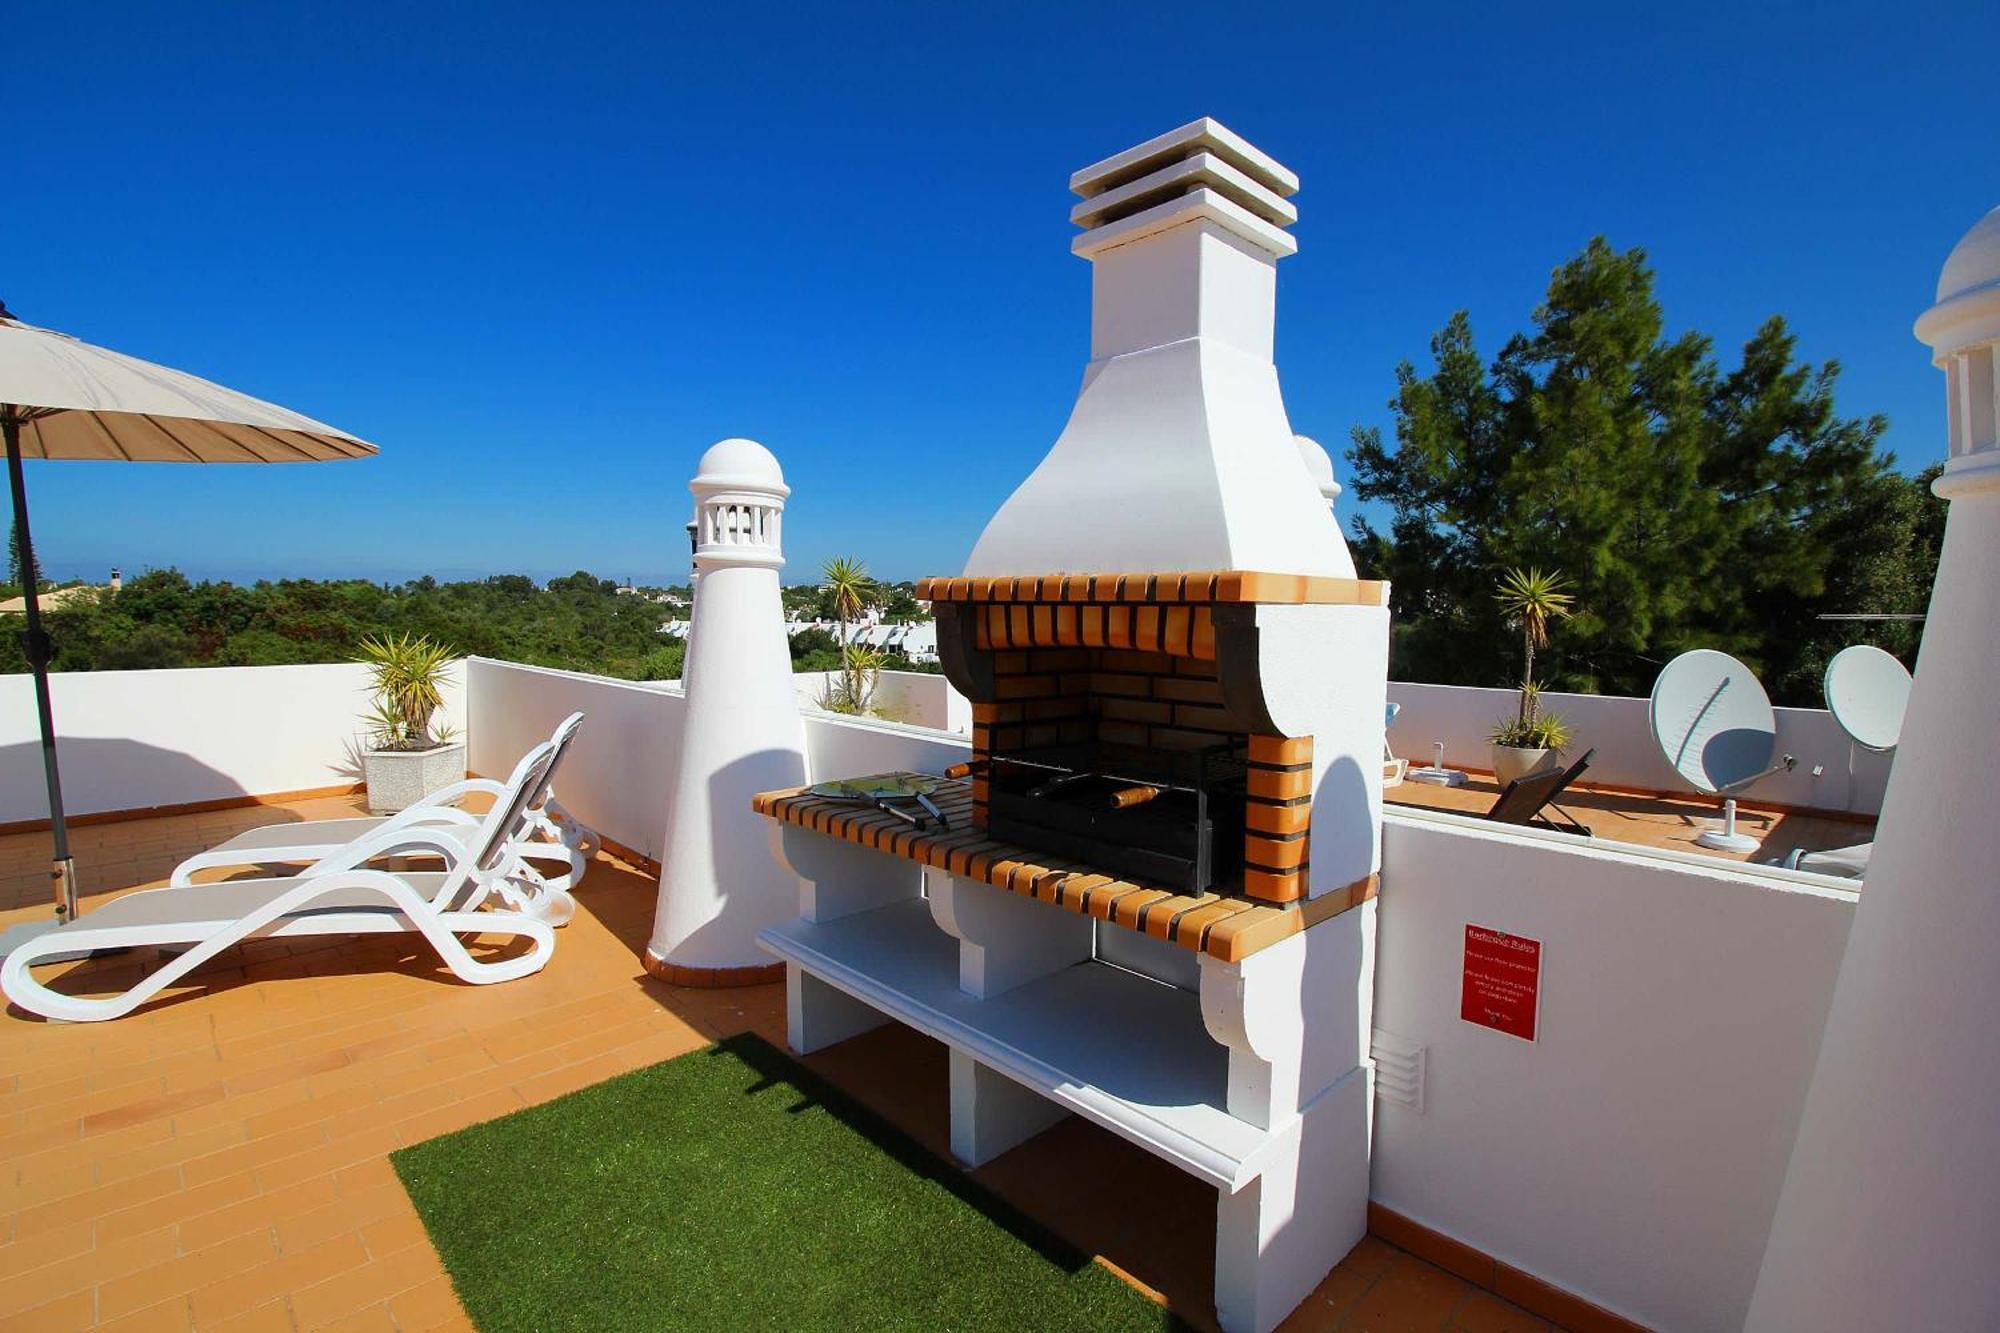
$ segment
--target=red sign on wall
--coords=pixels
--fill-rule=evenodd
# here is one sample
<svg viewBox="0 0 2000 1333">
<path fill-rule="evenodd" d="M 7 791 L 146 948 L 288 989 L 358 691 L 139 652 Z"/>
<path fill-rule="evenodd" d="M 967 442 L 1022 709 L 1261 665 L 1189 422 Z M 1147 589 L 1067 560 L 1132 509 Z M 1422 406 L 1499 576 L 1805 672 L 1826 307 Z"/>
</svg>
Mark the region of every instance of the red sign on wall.
<svg viewBox="0 0 2000 1333">
<path fill-rule="evenodd" d="M 1540 971 L 1541 942 L 1468 923 L 1465 932 L 1461 1019 L 1530 1041 L 1536 1041 Z"/>
</svg>

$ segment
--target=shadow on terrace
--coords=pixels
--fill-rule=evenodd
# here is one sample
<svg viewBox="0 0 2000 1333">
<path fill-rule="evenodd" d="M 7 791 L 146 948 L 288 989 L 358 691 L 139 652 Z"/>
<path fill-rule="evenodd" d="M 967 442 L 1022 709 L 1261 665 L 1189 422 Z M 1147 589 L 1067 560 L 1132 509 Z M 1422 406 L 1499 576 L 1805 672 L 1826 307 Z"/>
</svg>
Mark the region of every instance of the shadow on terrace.
<svg viewBox="0 0 2000 1333">
<path fill-rule="evenodd" d="M 126 1020 L 99 1025 L 48 1024 L 11 1008 L 0 1030 L 0 1130 L 7 1167 L 0 1185 L 0 1324 L 78 1329 L 148 1314 L 163 1326 L 210 1326 L 253 1311 L 303 1329 L 366 1314 L 408 1329 L 465 1323 L 448 1278 L 387 1158 L 390 1151 L 562 1095 L 745 1031 L 785 1044 L 783 986 L 693 991 L 651 978 L 638 962 L 652 925 L 657 868 L 606 851 L 577 891 L 580 908 L 543 973 L 498 987 L 468 987 L 449 975 L 423 941 L 409 935 L 244 942 Z M 1104 1131 L 1073 1118 L 972 1174 L 991 1195 L 1086 1256 L 1095 1255 L 1198 1327 L 1209 1325 L 1213 1192 Z M 1413 1256 L 1371 1238 L 1334 1272 L 1286 1327 L 1330 1328 L 1395 1314 L 1443 1329 L 1455 1315 L 1547 1326 Z M 806 1063 L 941 1159 L 948 1154 L 945 1050 L 894 1024 L 807 1059 Z M 87 825 L 77 849 L 105 874 L 132 869 L 135 887 L 159 881 L 155 871 L 254 824 L 358 815 L 355 796 Z M 86 995 L 122 988 L 158 960 L 148 948 L 51 969 L 60 990 Z M 0 863 L 10 886 L 33 879 L 46 854 L 43 834 L 0 836 Z M 0 927 L 47 912 L 38 898 L 0 913 Z"/>
</svg>

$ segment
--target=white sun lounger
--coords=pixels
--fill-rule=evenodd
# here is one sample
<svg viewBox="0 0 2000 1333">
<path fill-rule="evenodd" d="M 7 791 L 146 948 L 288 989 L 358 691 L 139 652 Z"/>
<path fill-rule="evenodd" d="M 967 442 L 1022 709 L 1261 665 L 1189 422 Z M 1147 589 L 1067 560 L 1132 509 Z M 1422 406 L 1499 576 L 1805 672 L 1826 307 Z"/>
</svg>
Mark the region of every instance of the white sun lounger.
<svg viewBox="0 0 2000 1333">
<path fill-rule="evenodd" d="M 471 794 L 489 794 L 497 803 L 509 797 L 506 783 L 475 778 L 448 785 L 400 812 L 386 817 L 357 817 L 255 827 L 180 863 L 169 878 L 170 886 L 192 886 L 194 874 L 201 870 L 317 862 L 368 839 L 375 849 L 357 865 L 379 857 L 432 852 L 440 836 L 461 851 L 479 826 L 480 819 L 457 805 Z M 561 899 L 581 881 L 598 835 L 576 820 L 553 797 L 554 775 L 585 717 L 576 711 L 559 724 L 548 743 L 554 748 L 552 760 L 536 791 L 530 792 L 518 849 L 525 863 L 520 874 L 546 893 L 544 918 L 561 925 L 575 905 Z M 535 863 L 553 861 L 562 867 L 556 871 L 537 869 Z M 419 827 L 428 831 L 414 841 L 401 835 Z"/>
<path fill-rule="evenodd" d="M 1385 733 L 1382 774 L 1384 788 L 1397 786 L 1403 782 L 1407 773 L 1409 761 L 1395 756 L 1386 735 L 1387 728 L 1392 725 L 1401 710 L 1401 704 L 1389 701 L 1385 706 Z"/>
<path fill-rule="evenodd" d="M 553 744 L 545 741 L 525 756 L 507 785 L 513 796 L 482 817 L 468 854 L 450 859 L 446 872 L 398 873 L 351 864 L 316 865 L 296 876 L 155 889 L 127 894 L 13 950 L 0 966 L 0 987 L 15 1004 L 46 1017 L 71 1021 L 100 1021 L 123 1016 L 235 943 L 259 937 L 345 936 L 393 931 L 423 934 L 455 975 L 477 985 L 529 976 L 547 964 L 554 946 L 553 927 L 520 911 L 480 910 L 489 897 L 519 902 L 520 845 L 512 835 L 523 821 L 528 799 L 553 762 Z M 65 996 L 35 980 L 29 970 L 39 962 L 72 958 L 80 952 L 149 945 L 181 949 L 126 992 L 108 997 Z M 533 947 L 519 956 L 489 962 L 475 959 L 457 937 L 463 933 L 527 937 Z"/>
</svg>

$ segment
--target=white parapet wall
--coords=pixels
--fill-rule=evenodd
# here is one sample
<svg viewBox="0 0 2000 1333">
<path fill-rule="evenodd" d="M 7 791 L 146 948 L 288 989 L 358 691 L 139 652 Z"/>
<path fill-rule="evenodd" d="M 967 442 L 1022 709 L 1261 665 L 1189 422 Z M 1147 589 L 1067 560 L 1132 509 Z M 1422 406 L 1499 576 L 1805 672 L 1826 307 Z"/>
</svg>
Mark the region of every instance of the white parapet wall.
<svg viewBox="0 0 2000 1333">
<path fill-rule="evenodd" d="M 676 682 L 639 683 L 476 658 L 467 662 L 467 692 L 475 724 L 470 728 L 470 767 L 481 774 L 506 773 L 528 747 L 547 736 L 570 711 L 583 710 L 587 718 L 555 783 L 560 799 L 579 817 L 611 839 L 646 856 L 658 858 L 665 821 L 668 780 L 679 744 L 685 698 Z M 936 772 L 967 757 L 970 745 L 964 736 L 883 720 L 838 717 L 807 708 L 804 715 L 812 771 L 835 776 L 903 769 Z M 904 673 L 886 673 L 926 682 L 944 678 Z M 801 675 L 798 682 L 818 681 L 817 675 Z"/>
<path fill-rule="evenodd" d="M 885 720 L 970 736 L 971 704 L 941 673 L 879 671 L 870 703 L 872 712 Z M 795 689 L 802 704 L 816 711 L 839 675 L 838 671 L 794 673 Z"/>
<path fill-rule="evenodd" d="M 1422 1051 L 1422 1110 L 1380 1099 L 1374 1129 L 1373 1198 L 1383 1205 L 1647 1326 L 1676 1330 L 1740 1329 L 1761 1261 L 1858 895 L 1809 880 L 1565 840 L 1562 834 L 1499 830 L 1449 815 L 1391 810 L 1385 827 L 1375 1015 L 1377 1045 Z M 1464 1020 L 1460 1012 L 1468 925 L 1540 942 L 1539 1028 L 1532 1042 Z"/>
<path fill-rule="evenodd" d="M 153 808 L 327 788 L 356 783 L 368 689 L 366 668 L 354 664 L 63 673 L 50 677 L 66 811 L 72 815 Z M 31 676 L 0 675 L 0 823 L 46 819 L 48 813 Z M 463 663 L 453 665 L 440 722 L 465 730 Z"/>
<path fill-rule="evenodd" d="M 1892 756 L 1854 749 L 1829 712 L 1822 709 L 1777 708 L 1776 755 L 1793 754 L 1797 768 L 1756 782 L 1742 794 L 1745 800 L 1873 815 L 1879 812 Z M 1518 696 L 1513 690 L 1389 681 L 1388 699 L 1402 708 L 1387 737 L 1393 751 L 1416 766 L 1431 763 L 1434 743 L 1444 742 L 1446 763 L 1456 767 L 1491 771 L 1489 732 L 1494 723 L 1514 714 Z M 1646 698 L 1550 693 L 1542 695 L 1544 711 L 1562 714 L 1577 738 L 1570 757 L 1597 750 L 1583 781 L 1665 792 L 1692 791 L 1665 762 L 1651 736 Z"/>
</svg>

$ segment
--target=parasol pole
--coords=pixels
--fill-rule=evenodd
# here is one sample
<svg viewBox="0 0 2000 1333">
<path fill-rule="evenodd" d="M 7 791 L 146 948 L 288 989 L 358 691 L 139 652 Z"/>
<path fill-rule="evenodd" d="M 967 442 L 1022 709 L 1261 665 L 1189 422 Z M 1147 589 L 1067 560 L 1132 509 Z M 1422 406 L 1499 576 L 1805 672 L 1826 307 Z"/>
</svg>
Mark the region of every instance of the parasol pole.
<svg viewBox="0 0 2000 1333">
<path fill-rule="evenodd" d="M 53 841 L 51 876 L 58 925 L 76 919 L 75 864 L 69 850 L 58 763 L 48 675 L 50 643 L 42 627 L 37 582 L 38 569 L 34 557 L 20 448 L 20 426 L 25 417 L 20 407 L 0 403 L 0 427 L 3 427 L 15 528 L 23 573 L 26 627 L 22 641 L 33 674 Z"/>
</svg>

